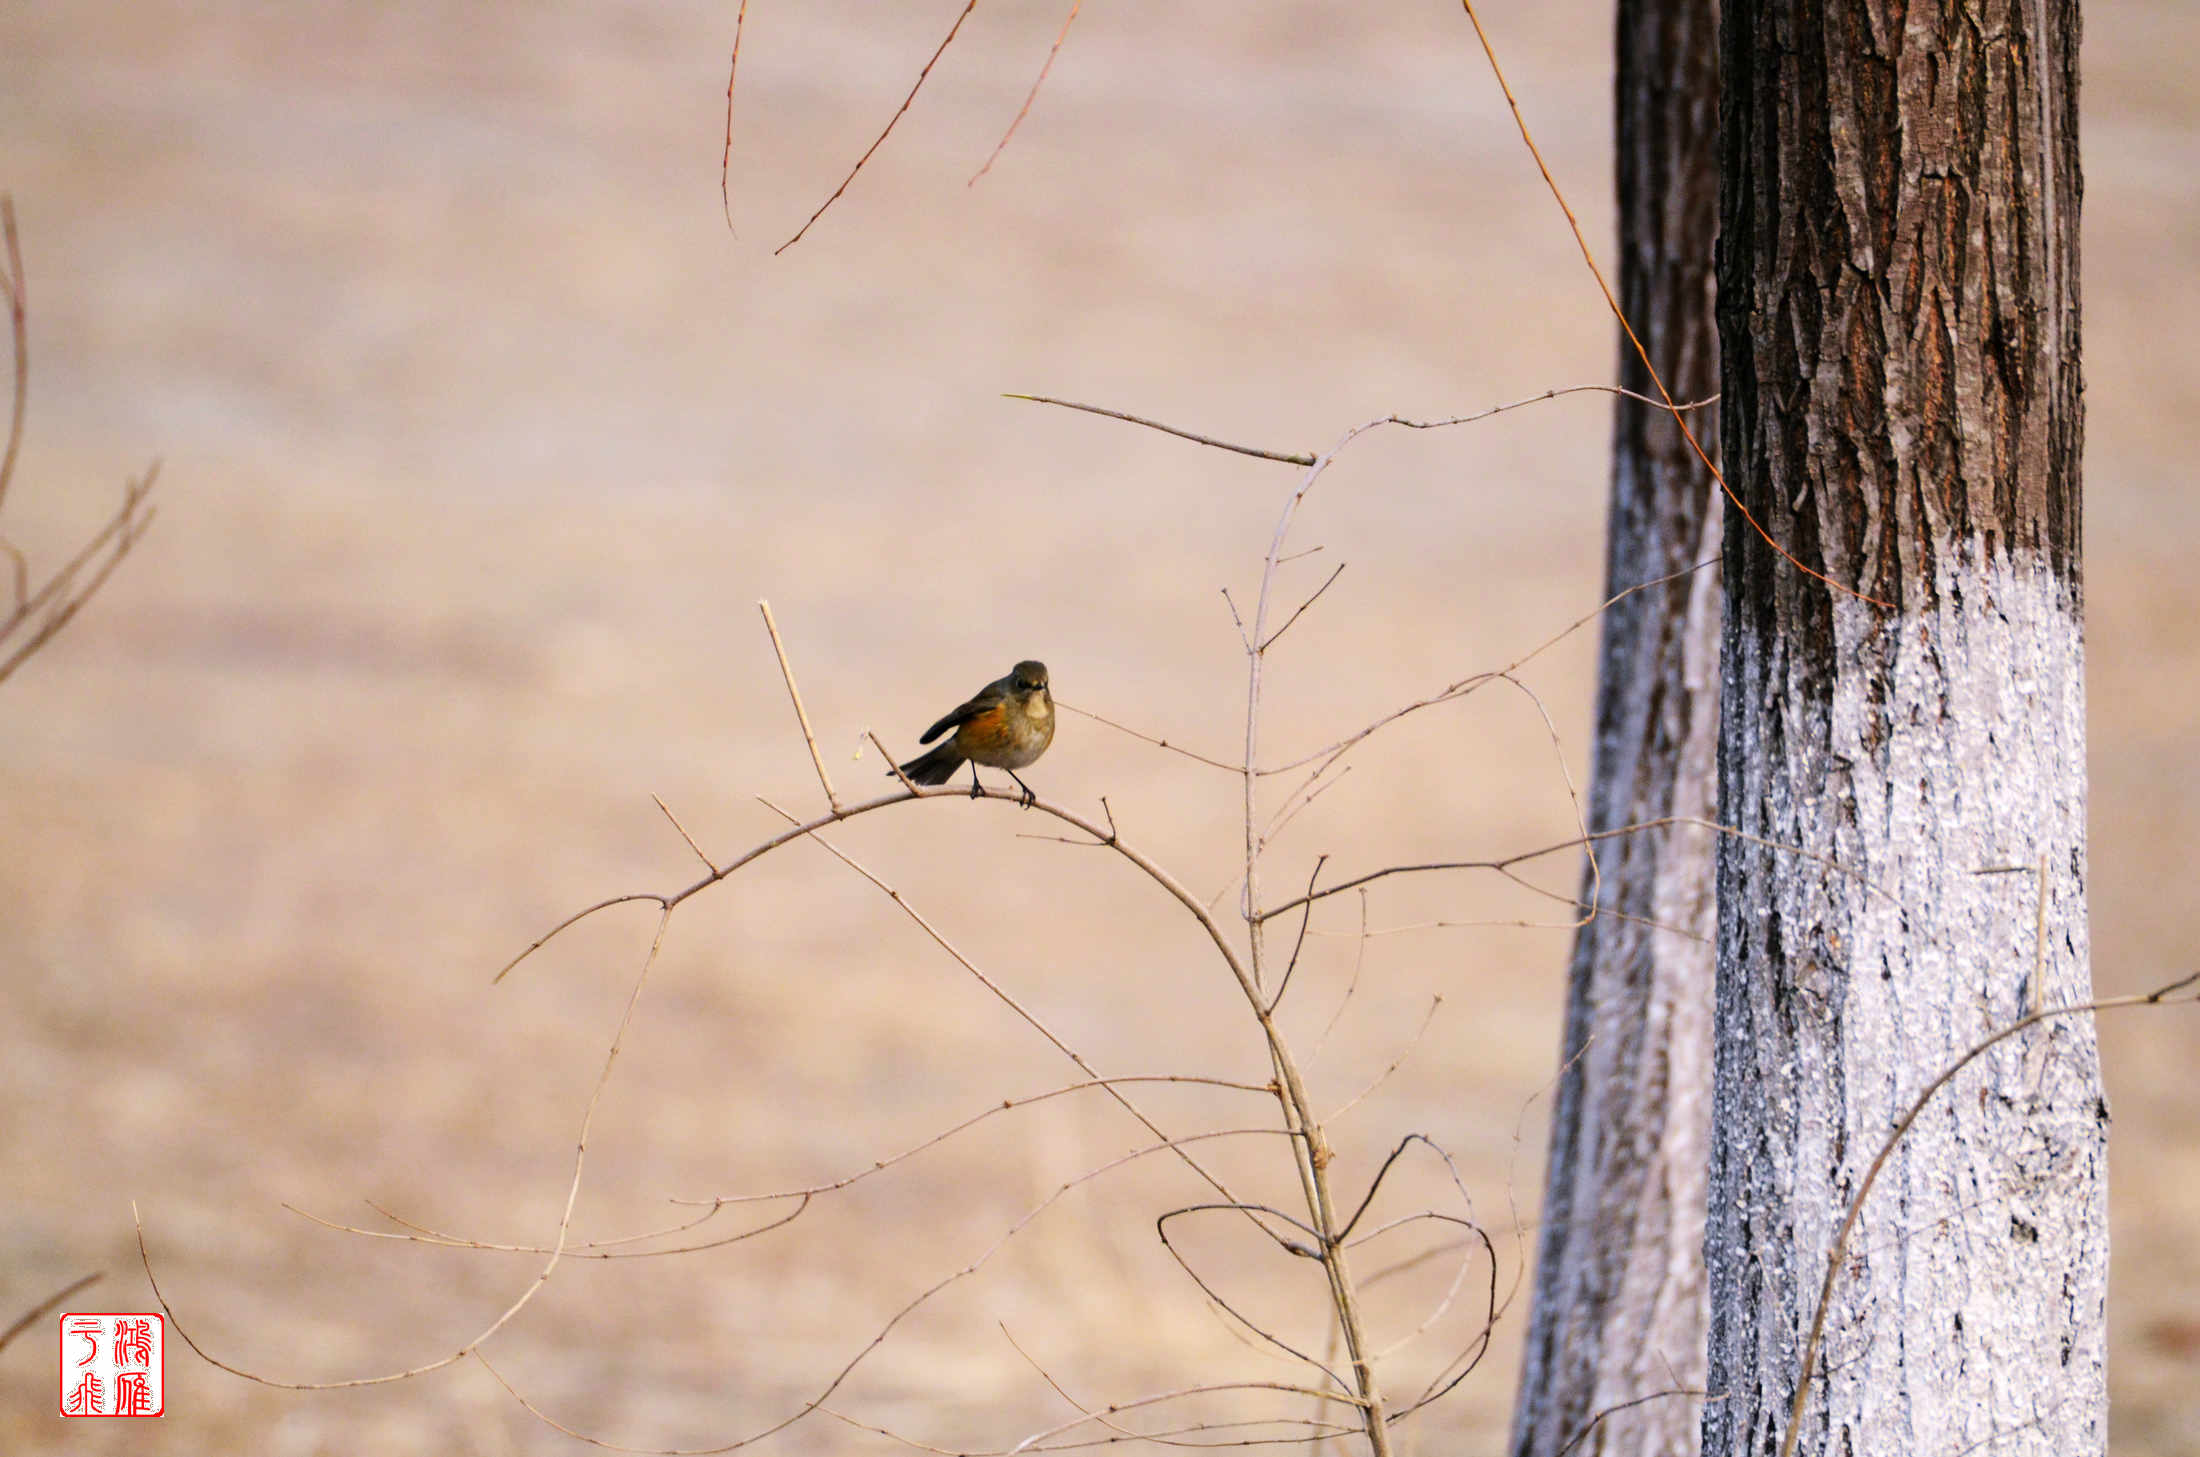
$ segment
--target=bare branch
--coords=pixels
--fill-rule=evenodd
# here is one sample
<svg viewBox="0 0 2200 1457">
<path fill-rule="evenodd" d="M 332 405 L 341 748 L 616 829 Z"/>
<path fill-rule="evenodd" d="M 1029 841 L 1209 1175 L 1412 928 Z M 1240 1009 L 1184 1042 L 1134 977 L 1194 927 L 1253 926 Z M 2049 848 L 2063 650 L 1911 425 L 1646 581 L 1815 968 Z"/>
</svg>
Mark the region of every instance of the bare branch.
<svg viewBox="0 0 2200 1457">
<path fill-rule="evenodd" d="M 27 566 L 20 552 L 11 546 L 6 547 L 14 563 L 15 605 L 0 625 L 0 641 L 17 631 L 35 614 L 45 614 L 17 648 L 0 661 L 0 682 L 6 679 L 31 656 L 57 635 L 100 588 L 149 528 L 156 512 L 144 504 L 158 478 L 158 462 L 142 477 L 126 483 L 123 501 L 103 527 L 34 593 L 25 596 Z M 78 574 L 90 565 L 90 578 L 79 584 Z"/>
<path fill-rule="evenodd" d="M 1267 1010 L 1273 1016 L 1283 999 L 1304 947 L 1311 916 L 1312 902 L 1309 898 L 1305 903 L 1306 914 L 1302 918 L 1302 924 L 1286 967 L 1275 994 L 1268 1004 Z M 1318 857 L 1309 878 L 1307 891 L 1312 892 L 1328 856 L 1324 854 Z"/>
<path fill-rule="evenodd" d="M 819 1410 L 829 1411 L 824 1404 L 905 1319 L 946 1289 L 976 1273 L 1037 1218 L 1073 1190 L 1130 1163 L 1163 1151 L 1179 1151 L 1178 1145 L 1232 1137 L 1285 1135 L 1283 1130 L 1268 1128 L 1242 1128 L 1209 1131 L 1160 1142 L 1123 1154 L 1069 1180 L 1031 1208 L 974 1259 L 925 1288 L 896 1311 L 859 1351 L 849 1358 L 818 1393 L 791 1414 L 748 1435 L 720 1445 L 705 1448 L 671 1449 L 625 1447 L 596 1438 L 556 1421 L 500 1377 L 499 1381 L 520 1405 L 539 1420 L 564 1434 L 610 1450 L 650 1454 L 654 1457 L 713 1457 L 749 1446 L 790 1428 Z"/>
<path fill-rule="evenodd" d="M 1552 175 L 1530 131 L 1471 0 L 1461 1 L 1493 74 L 1511 110 L 1517 128 L 1548 188 L 1564 213 L 1578 248 L 1609 308 L 1660 395 L 1656 403 L 1668 411 L 1693 451 L 1746 524 L 1777 554 L 1802 573 L 1841 592 L 1890 611 L 1895 605 L 1869 596 L 1805 565 L 1769 534 L 1730 487 L 1717 464 L 1706 453 L 1675 402 L 1603 275 L 1573 210 Z"/>
<path fill-rule="evenodd" d="M 988 173 L 1030 112 L 1038 94 L 1066 40 L 1067 35 L 1081 8 L 1082 0 L 1074 0 L 1050 50 L 1019 111 L 985 162 L 965 185 L 972 186 Z"/>
<path fill-rule="evenodd" d="M 1167 1252 L 1214 1306 L 1228 1315 L 1249 1333 L 1284 1353 L 1321 1372 L 1341 1390 L 1349 1389 L 1339 1374 L 1321 1361 L 1299 1350 L 1253 1321 L 1229 1303 L 1197 1272 L 1169 1238 L 1167 1228 L 1169 1220 L 1186 1215 L 1207 1212 L 1267 1213 L 1299 1228 L 1319 1243 L 1322 1237 L 1299 1221 L 1268 1206 L 1250 1205 L 1233 1201 L 1225 1204 L 1201 1204 L 1165 1211 L 1155 1221 L 1156 1232 Z M 1327 1262 L 1333 1252 L 1285 1243 L 1285 1248 L 1303 1257 Z"/>
<path fill-rule="evenodd" d="M 1341 561 L 1329 576 L 1291 615 L 1279 628 L 1260 644 L 1261 651 L 1265 651 L 1275 643 L 1321 595 L 1326 592 L 1348 564 Z"/>
<path fill-rule="evenodd" d="M 1143 1111 L 1032 1012 L 964 954 L 895 888 L 812 829 L 808 837 L 880 890 L 932 940 L 993 995 L 1062 1054 L 1153 1135 L 1167 1144 L 1171 1138 Z M 1237 1197 L 1211 1172 L 1189 1154 L 1177 1148 L 1178 1157 L 1204 1182 L 1227 1201 Z M 764 799 L 766 806 L 798 826 L 802 822 L 782 808 Z"/>
<path fill-rule="evenodd" d="M 1678 1397 L 1694 1398 L 1709 1401 L 1723 1400 L 1724 1396 L 1714 1396 L 1705 1390 L 1677 1387 L 1647 1394 L 1606 1406 L 1595 1413 L 1558 1449 L 1554 1457 L 1564 1457 L 1590 1436 L 1598 1425 L 1611 1415 L 1656 1400 Z"/>
<path fill-rule="evenodd" d="M 1364 964 L 1368 932 L 1369 901 L 1367 892 L 1363 889 L 1359 892 L 1360 906 L 1360 923 L 1352 967 L 1345 990 L 1318 1038 L 1308 1060 L 1310 1066 L 1318 1062 L 1327 1043 L 1356 992 Z"/>
<path fill-rule="evenodd" d="M 1420 1142 L 1441 1154 L 1442 1150 L 1428 1136 L 1418 1133 L 1408 1133 L 1403 1138 L 1379 1167 L 1359 1205 L 1352 1214 L 1336 1232 L 1334 1238 L 1340 1242 L 1347 1240 L 1372 1203 L 1391 1169 L 1410 1146 Z"/>
<path fill-rule="evenodd" d="M 1255 458 L 1302 466 L 1313 466 L 1318 458 L 1311 452 L 1284 452 L 1232 443 L 1156 420 L 1105 407 L 1037 395 L 1011 392 L 1002 397 L 1058 406 L 1135 424 L 1196 443 Z M 1392 415 L 1361 427 L 1355 434 L 1379 424 L 1392 424 L 1415 430 L 1428 430 L 1478 422 L 1525 406 L 1579 393 L 1599 393 L 1632 398 L 1650 405 L 1681 411 L 1694 410 L 1716 402 L 1718 396 L 1680 405 L 1609 385 L 1581 385 L 1548 389 L 1544 392 L 1468 414 L 1431 420 L 1418 420 Z M 1282 559 L 1289 560 L 1320 550 L 1318 546 Z"/>
<path fill-rule="evenodd" d="M 1891 1155 L 1933 1097 L 1969 1065 L 2004 1040 L 2041 1023 L 2058 1018 L 2132 1007 L 2200 1003 L 2200 970 L 2149 992 L 2041 1009 L 2000 1028 L 1972 1046 L 1925 1085 L 1887 1135 L 1851 1199 L 1827 1256 L 1826 1269 L 1798 1364 L 1798 1386 L 1790 1406 L 1788 1424 L 1779 1449 L 1779 1457 L 1792 1457 L 1832 1296 L 1844 1261 L 1846 1248 L 1865 1201 Z"/>
<path fill-rule="evenodd" d="M 904 100 L 879 135 L 865 151 L 833 193 L 814 211 L 793 236 L 774 250 L 775 256 L 784 252 L 802 239 L 814 224 L 846 191 L 862 168 L 879 149 L 911 105 L 935 65 L 955 38 L 965 20 L 976 7 L 977 0 L 968 0 L 938 47 L 922 68 Z"/>
<path fill-rule="evenodd" d="M 1378 1089 L 1407 1061 L 1423 1042 L 1435 1016 L 1443 1004 L 1443 997 L 1438 995 L 1433 997 L 1420 1025 L 1388 1065 L 1360 1091 L 1324 1119 L 1325 1126 L 1341 1118 Z"/>
<path fill-rule="evenodd" d="M 822 759 L 768 600 L 760 600 L 758 604 L 773 645 L 807 748 L 829 804 L 838 809 L 840 804 Z"/>
<path fill-rule="evenodd" d="M 734 89 L 748 0 L 739 0 L 733 40 L 729 58 L 724 121 L 724 140 L 721 161 L 721 185 L 722 209 L 729 234 L 736 233 L 730 205 L 730 159 L 732 146 Z"/>
<path fill-rule="evenodd" d="M 1332 779 L 1317 784 L 1312 778 L 1292 791 L 1262 834 L 1261 843 L 1264 848 L 1274 842 L 1285 828 L 1302 812 L 1331 789 L 1345 782 L 1354 766 L 1348 764 Z"/>
<path fill-rule="evenodd" d="M 902 787 L 914 794 L 920 791 L 918 787 L 901 768 L 894 757 L 872 731 L 866 729 L 866 736 L 887 763 L 890 775 L 900 782 Z"/>
<path fill-rule="evenodd" d="M 788 1213 L 732 1234 L 690 1244 L 643 1250 L 626 1249 L 621 1246 L 674 1236 L 693 1230 L 715 1218 L 724 1206 L 713 1205 L 700 1214 L 676 1225 L 610 1239 L 570 1242 L 564 1252 L 569 1259 L 641 1259 L 698 1253 L 737 1244 L 793 1223 L 809 1210 L 811 1195 L 796 1194 L 796 1206 Z M 368 1206 L 384 1218 L 402 1227 L 398 1231 L 372 1230 L 329 1219 L 285 1202 L 281 1207 L 327 1229 L 361 1237 L 492 1252 L 549 1255 L 552 1246 L 488 1241 L 457 1235 L 405 1219 L 384 1206 L 369 1199 Z"/>
<path fill-rule="evenodd" d="M 1226 585 L 1220 590 L 1242 643 L 1249 654 L 1254 651 L 1242 617 Z M 1231 766 L 1234 771 L 1243 773 L 1243 766 Z"/>
<path fill-rule="evenodd" d="M 1200 754 L 1160 738 L 1146 734 L 1091 710 L 1081 708 L 1057 699 L 1056 707 L 1095 721 L 1154 746 L 1177 754 L 1203 764 L 1237 774 L 1241 766 Z"/>
<path fill-rule="evenodd" d="M 1583 913 L 1565 922 L 1534 921 L 1517 918 L 1488 918 L 1459 920 L 1437 919 L 1381 927 L 1365 932 L 1370 939 L 1434 930 L 1498 928 L 1577 931 L 1590 920 L 1608 919 L 1640 926 L 1700 944 L 1710 944 L 1712 938 L 1653 918 L 1616 910 L 1609 906 L 1593 906 L 1577 900 L 1572 902 L 1572 908 Z M 1563 896 L 1530 886 L 1537 894 L 1564 901 Z M 1311 933 L 1316 937 L 1347 934 L 1318 931 Z"/>
<path fill-rule="evenodd" d="M 1033 1357 L 1015 1339 L 1005 1322 L 998 1322 L 999 1328 L 1010 1346 L 1041 1378 L 1064 1401 L 1080 1414 L 1081 1420 L 1095 1422 L 1109 1430 L 1131 1438 L 1142 1435 L 1108 1419 L 1106 1415 L 1096 1412 L 1074 1397 Z"/>
<path fill-rule="evenodd" d="M 1283 452 L 1236 444 L 1147 418 L 1108 408 L 1039 395 L 1009 392 L 1003 394 L 1004 398 L 1040 403 L 1093 414 L 1135 424 L 1199 444 L 1250 457 L 1302 466 L 1314 465 L 1316 457 L 1307 452 Z"/>
<path fill-rule="evenodd" d="M 70 1296 L 102 1279 L 104 1272 L 94 1271 L 72 1281 L 27 1311 L 0 1333 L 0 1350 L 4 1350 L 12 1341 L 49 1313 L 61 1306 Z M 8 220 L 12 242 L 12 215 Z M 0 205 L 6 200 L 0 197 Z"/>
<path fill-rule="evenodd" d="M 0 506 L 4 504 L 17 460 L 27 408 L 29 355 L 27 329 L 27 284 L 12 196 L 0 192 L 0 240 L 5 242 L 5 272 L 0 274 L 0 290 L 5 292 L 9 313 L 14 368 L 10 419 L 4 452 L 0 454 Z"/>
<path fill-rule="evenodd" d="M 1339 757 L 1385 727 L 1423 709 L 1464 698 L 1491 682 L 1513 675 L 1630 596 L 1656 588 L 1718 563 L 1719 558 L 1713 557 L 1621 590 L 1501 669 L 1474 674 L 1424 698 L 1390 712 L 1343 739 L 1283 764 L 1260 769 L 1262 775 L 1282 774 L 1319 762 L 1315 777 L 1323 773 Z"/>
<path fill-rule="evenodd" d="M 707 870 L 716 873 L 717 868 L 665 803 L 661 797 L 652 793 L 653 801 L 689 847 L 702 862 Z"/>
<path fill-rule="evenodd" d="M 498 984 L 517 966 L 565 930 L 600 911 L 628 903 L 647 902 L 656 904 L 662 909 L 670 909 L 665 897 L 647 892 L 622 895 L 600 901 L 568 916 L 551 928 L 503 966 L 492 979 L 492 985 Z M 723 870 L 713 871 L 714 877 L 728 873 Z"/>
<path fill-rule="evenodd" d="M 1572 837 L 1533 850 L 1491 860 L 1435 862 L 1387 867 L 1312 893 L 1315 900 L 1358 888 L 1391 875 L 1460 870 L 1487 870 L 1502 874 L 1523 863 L 1580 847 L 1586 843 L 1675 826 L 1694 826 L 1812 861 L 1857 881 L 1867 889 L 1890 900 L 1898 899 L 1893 892 L 1864 877 L 1859 871 L 1801 847 L 1772 841 L 1732 827 L 1695 817 L 1674 815 Z M 1297 909 L 1306 898 L 1300 897 L 1259 913 L 1264 921 Z M 1528 886 L 1540 894 L 1553 894 L 1538 887 Z"/>
<path fill-rule="evenodd" d="M 182 1325 L 155 1278 L 135 1201 L 131 1206 L 142 1267 L 168 1322 L 194 1353 L 219 1369 L 261 1385 L 292 1390 L 331 1390 L 390 1384 L 449 1367 L 474 1352 L 517 1316 L 547 1283 L 563 1259 L 583 1177 L 589 1132 L 650 971 L 657 962 L 673 909 L 669 905 L 663 909 L 647 955 L 620 1016 L 602 1067 L 588 1100 L 577 1137 L 573 1166 L 553 1245 L 546 1261 L 521 1293 L 479 1333 L 445 1356 L 410 1368 L 364 1377 L 318 1382 L 289 1381 L 264 1376 L 214 1357 Z"/>
<path fill-rule="evenodd" d="M 1477 1341 L 1485 1346 L 1496 1322 L 1496 1257 L 1493 1242 L 1485 1229 L 1471 1219 L 1425 1210 L 1391 1221 L 1362 1236 L 1354 1245 L 1365 1245 L 1393 1231 L 1417 1223 L 1430 1221 L 1455 1224 L 1468 1230 L 1474 1238 L 1456 1241 L 1427 1252 L 1431 1257 L 1464 1250 L 1449 1286 L 1417 1326 L 1378 1352 L 1380 1359 L 1388 1359 L 1425 1335 L 1452 1310 L 1473 1266 L 1472 1251 L 1479 1242 L 1490 1274 L 1483 1325 L 1477 1334 Z"/>
</svg>

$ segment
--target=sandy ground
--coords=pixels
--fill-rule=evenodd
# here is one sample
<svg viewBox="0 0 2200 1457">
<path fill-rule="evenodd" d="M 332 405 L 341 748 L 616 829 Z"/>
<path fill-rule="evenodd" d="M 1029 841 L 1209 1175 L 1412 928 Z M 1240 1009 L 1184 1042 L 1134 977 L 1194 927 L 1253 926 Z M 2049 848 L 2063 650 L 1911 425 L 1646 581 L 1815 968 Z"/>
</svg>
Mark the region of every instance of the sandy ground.
<svg viewBox="0 0 2200 1457">
<path fill-rule="evenodd" d="M 1456 14 L 1427 5 L 1088 6 L 1026 126 L 989 177 L 964 186 L 1019 106 L 1061 11 L 978 11 L 890 143 L 800 246 L 772 256 L 889 117 L 954 6 L 758 5 L 744 43 L 729 237 L 717 175 L 731 5 L 185 7 L 25 1 L 0 9 L 0 179 L 21 209 L 35 307 L 32 425 L 6 527 L 37 563 L 56 560 L 153 456 L 165 463 L 155 531 L 63 641 L 5 686 L 0 716 L 0 964 L 5 970 L 0 1305 L 12 1314 L 82 1271 L 106 1272 L 92 1305 L 146 1308 L 131 1205 L 185 1325 L 221 1359 L 285 1382 L 346 1380 L 440 1360 L 527 1289 L 541 1258 L 335 1234 L 282 1207 L 393 1231 L 364 1201 L 477 1240 L 533 1247 L 556 1235 L 581 1117 L 652 934 L 647 908 L 607 912 L 491 990 L 489 974 L 560 916 L 608 893 L 684 886 L 699 868 L 650 795 L 722 860 L 821 799 L 753 604 L 773 601 L 831 769 L 849 794 L 878 784 L 864 729 L 895 745 L 1021 655 L 1049 660 L 1062 697 L 1220 756 L 1242 741 L 1241 660 L 1220 587 L 1247 603 L 1291 471 L 1000 396 L 1030 390 L 1158 414 L 1231 439 L 1304 450 L 1377 413 L 1447 414 L 1608 376 L 1610 327 Z M 990 1106 L 1079 1074 L 858 875 L 798 844 L 676 917 L 595 1116 L 574 1233 L 612 1239 L 698 1214 L 670 1202 L 837 1180 Z M 2193 915 L 2177 848 L 2195 842 L 2200 408 L 2200 187 L 2193 170 L 2200 14 L 2180 0 L 2123 0 L 2088 14 L 2086 111 L 2094 942 L 2104 992 L 2137 990 L 2191 964 Z M 1000 1116 L 753 1239 L 678 1258 L 568 1262 L 486 1354 L 544 1414 L 605 1440 L 650 1447 L 722 1445 L 794 1413 L 907 1301 L 976 1258 L 1060 1183 L 1147 1140 L 1123 1110 L 1084 1092 Z M 1429 689 L 1513 660 L 1594 606 L 1606 406 L 1583 395 L 1454 432 L 1366 438 L 1308 499 L 1287 592 L 1351 566 L 1276 657 L 1265 741 L 1293 756 Z M 1294 1367 L 1228 1329 L 1153 1240 L 1153 1215 L 1203 1192 L 1180 1164 L 1150 1157 L 1059 1201 L 981 1269 L 905 1320 L 832 1396 L 836 1412 L 944 1447 L 1008 1443 L 1094 1404 L 1203 1381 L 1292 1380 Z M 1045 842 L 1038 817 L 961 803 L 872 817 L 837 836 L 1025 1007 L 1102 1071 L 1266 1078 L 1253 1030 L 1193 923 L 1104 853 Z M 1355 909 L 1318 916 L 1285 1023 L 1309 1055 L 1319 1099 L 1341 1106 L 1391 1064 L 1442 995 L 1415 1055 L 1335 1125 L 1350 1186 L 1407 1130 L 1445 1143 L 1513 1294 L 1536 1192 L 1566 935 L 1537 928 L 1403 931 L 1369 940 L 1351 1001 Z M 1269 889 L 1331 867 L 1503 853 L 1563 838 L 1585 759 L 1589 634 L 1536 660 L 1524 695 L 1490 696 L 1406 723 L 1278 841 Z M 2119 1454 L 2200 1455 L 2200 1019 L 2156 1014 L 2103 1028 L 2115 1105 L 2114 1436 Z M 48 1340 L 38 1333 L 0 1357 L 0 1452 L 576 1452 L 472 1362 L 393 1386 L 301 1393 L 246 1382 L 175 1350 L 163 1422 L 60 1427 Z M 1074 718 L 1032 781 L 1065 804 L 1109 802 L 1126 835 L 1228 907 L 1237 782 Z M 1606 10 L 1552 2 L 1487 17 L 1592 239 L 1608 236 Z M 1181 1224 L 1186 1258 L 1279 1333 L 1320 1346 L 1308 1273 L 1213 1217 Z M 1497 1452 L 1512 1391 L 1517 1305 L 1483 1366 L 1408 1429 L 1406 1451 Z M 1376 895 L 1373 921 L 1553 919 L 1527 891 L 1461 880 Z M 1134 1096 L 1171 1129 L 1260 1126 L 1270 1110 L 1228 1089 L 1148 1085 Z M 1214 1142 L 1210 1166 L 1258 1197 L 1292 1198 L 1269 1135 Z M 1380 1338 L 1409 1334 L 1449 1278 L 1435 1262 L 1375 1287 Z M 1428 1381 L 1477 1327 L 1465 1301 L 1392 1360 L 1398 1390 Z M 776 1451 L 900 1450 L 821 1414 L 774 1439 Z M 1461 1195 L 1425 1162 L 1398 1183 L 1393 1214 Z M 1431 1243 L 1409 1228 L 1369 1268 Z M 725 1211 L 693 1239 L 763 1222 Z"/>
</svg>

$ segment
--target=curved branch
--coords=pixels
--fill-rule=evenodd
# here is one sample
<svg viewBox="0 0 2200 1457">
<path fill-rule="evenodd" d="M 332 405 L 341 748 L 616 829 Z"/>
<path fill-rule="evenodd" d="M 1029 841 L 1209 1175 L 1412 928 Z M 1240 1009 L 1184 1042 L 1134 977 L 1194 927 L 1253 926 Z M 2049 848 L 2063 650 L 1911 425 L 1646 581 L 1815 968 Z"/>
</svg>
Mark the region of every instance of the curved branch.
<svg viewBox="0 0 2200 1457">
<path fill-rule="evenodd" d="M 1779 1457 L 1792 1456 L 1830 1303 L 1844 1260 L 1847 1243 L 1860 1216 L 1864 1202 L 1891 1155 L 1933 1097 L 1969 1065 L 2004 1040 L 2041 1023 L 2055 1019 L 2129 1007 L 2200 1002 L 2200 996 L 2179 996 L 2200 983 L 2200 970 L 2150 992 L 2041 1009 L 2004 1026 L 1971 1047 L 1932 1079 L 1909 1105 L 1875 1155 L 1848 1206 L 1832 1244 L 1810 1326 L 1800 1354 L 1797 1390 L 1790 1405 L 1788 1425 L 1779 1449 Z"/>
</svg>

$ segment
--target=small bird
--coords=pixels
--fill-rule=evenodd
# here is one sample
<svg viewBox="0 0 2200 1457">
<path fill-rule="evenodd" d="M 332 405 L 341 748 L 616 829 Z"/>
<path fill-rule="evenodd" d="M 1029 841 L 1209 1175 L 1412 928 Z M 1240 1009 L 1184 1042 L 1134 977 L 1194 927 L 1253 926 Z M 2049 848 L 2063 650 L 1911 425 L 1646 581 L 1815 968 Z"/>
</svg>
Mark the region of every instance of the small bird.
<svg viewBox="0 0 2200 1457">
<path fill-rule="evenodd" d="M 972 798 L 983 795 L 976 766 L 996 767 L 1008 772 L 1023 792 L 1026 808 L 1036 801 L 1035 793 L 1013 772 L 1036 761 L 1051 743 L 1055 728 L 1054 706 L 1049 690 L 1048 670 L 1043 663 L 1028 660 L 1017 663 L 1008 675 L 984 687 L 968 701 L 934 723 L 919 740 L 924 744 L 952 731 L 949 737 L 930 751 L 900 766 L 899 772 L 920 785 L 944 785 L 966 761 L 972 765 Z"/>
</svg>

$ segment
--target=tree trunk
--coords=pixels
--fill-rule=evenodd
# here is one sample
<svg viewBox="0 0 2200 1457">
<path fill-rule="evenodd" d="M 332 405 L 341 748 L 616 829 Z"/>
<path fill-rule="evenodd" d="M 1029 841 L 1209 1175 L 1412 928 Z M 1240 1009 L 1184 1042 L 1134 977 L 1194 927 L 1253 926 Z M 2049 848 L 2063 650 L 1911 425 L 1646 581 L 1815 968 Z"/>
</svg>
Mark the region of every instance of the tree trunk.
<svg viewBox="0 0 2200 1457">
<path fill-rule="evenodd" d="M 2075 0 L 1985 0 L 1966 8 L 1888 0 L 1726 0 L 1719 310 L 1728 477 L 1751 514 L 1804 570 L 1728 511 L 1719 818 L 1752 837 L 1721 837 L 1715 1087 L 1707 1252 L 1711 1310 L 1707 1454 L 1771 1454 L 1787 1431 L 1804 1345 L 1837 1227 L 1895 1120 L 1939 1071 L 2031 1007 L 2090 997 L 2086 925 Z M 1896 1148 L 1844 1248 L 1795 1448 L 1808 1453 L 2094 1454 L 2104 1450 L 2105 1110 L 2090 1018 L 2056 1018 L 2002 1043 L 1954 1079 Z"/>
<path fill-rule="evenodd" d="M 1695 1454 L 1701 1414 L 1695 1398 L 1675 1394 L 1621 1407 L 1647 1395 L 1702 1388 L 1706 1318 L 1702 1250 L 1713 971 L 1712 836 L 1700 827 L 1671 826 L 1601 841 L 1582 896 L 1599 909 L 1574 942 L 1534 1295 L 1511 1446 L 1514 1457 L 1554 1457 L 1560 1453 Z M 1616 176 L 1620 241 L 1619 297 L 1667 388 L 1681 401 L 1707 398 L 1719 388 L 1712 263 L 1717 204 L 1717 0 L 1620 0 L 1616 34 Z M 1633 594 L 1610 609 L 1602 623 L 1592 829 L 1712 815 L 1719 597 L 1716 573 L 1702 570 Z M 1622 398 L 1615 415 L 1606 582 L 1610 596 L 1686 570 L 1719 552 L 1718 488 L 1667 412 Z M 1631 344 L 1620 337 L 1620 382 L 1638 393 L 1654 388 Z M 1716 460 L 1716 416 L 1699 410 L 1691 426 Z"/>
</svg>

